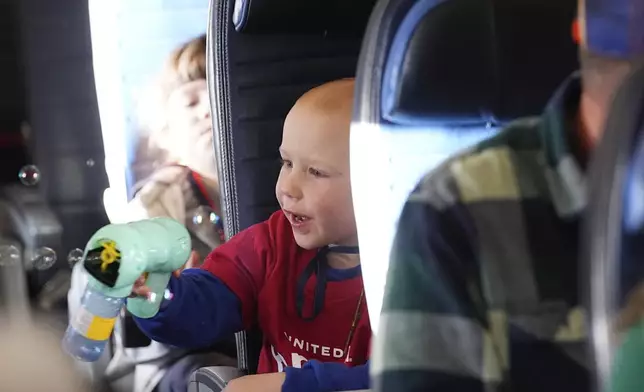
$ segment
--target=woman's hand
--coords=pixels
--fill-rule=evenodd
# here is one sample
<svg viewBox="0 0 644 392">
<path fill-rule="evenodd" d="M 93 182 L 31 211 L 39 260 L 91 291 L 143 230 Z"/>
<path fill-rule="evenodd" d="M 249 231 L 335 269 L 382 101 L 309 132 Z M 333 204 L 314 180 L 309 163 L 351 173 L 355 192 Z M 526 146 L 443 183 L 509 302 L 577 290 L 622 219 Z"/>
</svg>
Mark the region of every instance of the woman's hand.
<svg viewBox="0 0 644 392">
<path fill-rule="evenodd" d="M 223 392 L 281 392 L 283 384 L 285 380 L 285 373 L 282 372 L 278 373 L 271 373 L 246 376 L 232 380 L 225 388 Z"/>
<path fill-rule="evenodd" d="M 130 297 L 134 297 L 141 296 L 146 298 L 150 296 L 151 292 L 150 288 L 145 285 L 147 275 L 143 274 L 135 281 Z M 182 271 L 189 268 L 194 268 L 198 267 L 201 263 L 201 257 L 196 251 L 192 251 L 190 256 L 185 264 L 179 269 L 173 272 L 173 275 L 178 278 L 179 278 Z"/>
</svg>

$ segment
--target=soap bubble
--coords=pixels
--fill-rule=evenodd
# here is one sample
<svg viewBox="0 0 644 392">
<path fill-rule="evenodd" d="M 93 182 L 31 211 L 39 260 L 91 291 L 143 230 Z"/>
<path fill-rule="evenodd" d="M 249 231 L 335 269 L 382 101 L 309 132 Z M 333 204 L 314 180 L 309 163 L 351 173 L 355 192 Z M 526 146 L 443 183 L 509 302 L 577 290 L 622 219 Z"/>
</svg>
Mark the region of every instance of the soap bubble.
<svg viewBox="0 0 644 392">
<path fill-rule="evenodd" d="M 31 186 L 35 185 L 39 182 L 40 178 L 40 172 L 36 165 L 26 165 L 21 168 L 18 174 L 19 179 L 24 185 Z"/>
<path fill-rule="evenodd" d="M 211 211 L 209 215 L 210 221 L 211 223 L 215 225 L 219 224 L 220 220 L 220 217 L 215 213 Z"/>
<path fill-rule="evenodd" d="M 154 303 L 157 299 L 157 294 L 153 292 L 150 292 L 147 296 L 146 300 L 150 303 Z M 171 300 L 174 296 L 172 292 L 168 289 L 166 288 L 163 295 L 163 299 L 167 300 Z"/>
<path fill-rule="evenodd" d="M 157 295 L 155 292 L 150 292 L 147 296 L 147 301 L 151 303 L 154 303 L 156 301 Z"/>
<path fill-rule="evenodd" d="M 32 260 L 32 264 L 34 268 L 41 271 L 46 270 L 52 267 L 55 263 L 57 259 L 56 253 L 53 249 L 46 247 L 42 247 L 37 249 Z"/>
<path fill-rule="evenodd" d="M 86 160 L 86 165 L 89 167 L 93 167 L 95 165 L 95 161 L 91 158 Z"/>
<path fill-rule="evenodd" d="M 200 225 L 205 223 L 210 222 L 210 216 L 212 212 L 212 210 L 208 207 L 204 206 L 200 206 L 195 209 L 193 216 L 193 223 L 196 225 Z"/>
<path fill-rule="evenodd" d="M 0 266 L 8 266 L 13 265 L 19 263 L 20 259 L 20 253 L 19 249 L 15 246 L 11 245 L 0 245 Z"/>
<path fill-rule="evenodd" d="M 205 220 L 203 216 L 200 212 L 197 211 L 193 216 L 193 223 L 196 225 L 201 225 L 204 221 Z"/>
<path fill-rule="evenodd" d="M 204 206 L 199 206 L 195 211 L 193 217 L 193 222 L 195 225 L 199 225 L 207 223 L 215 225 L 219 224 L 220 218 L 211 208 Z"/>
<path fill-rule="evenodd" d="M 82 261 L 84 253 L 82 249 L 77 248 L 70 251 L 67 258 L 70 267 L 72 267 L 77 263 Z"/>
</svg>

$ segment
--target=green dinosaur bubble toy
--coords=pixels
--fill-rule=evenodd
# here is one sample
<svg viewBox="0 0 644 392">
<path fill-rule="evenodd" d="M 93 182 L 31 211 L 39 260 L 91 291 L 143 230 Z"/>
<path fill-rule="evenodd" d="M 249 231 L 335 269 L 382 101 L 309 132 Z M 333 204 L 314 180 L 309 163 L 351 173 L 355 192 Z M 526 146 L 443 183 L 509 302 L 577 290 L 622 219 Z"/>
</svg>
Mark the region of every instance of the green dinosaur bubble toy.
<svg viewBox="0 0 644 392">
<path fill-rule="evenodd" d="M 191 238 L 186 228 L 178 222 L 169 218 L 160 217 L 124 224 L 111 224 L 100 229 L 89 240 L 84 252 L 84 267 L 89 275 L 87 287 L 79 308 L 71 319 L 63 341 L 64 349 L 71 355 L 83 361 L 95 361 L 100 357 L 111 334 L 117 317 L 124 303 L 132 314 L 140 318 L 150 318 L 155 316 L 158 312 L 172 273 L 182 267 L 190 257 L 191 249 Z M 147 298 L 139 297 L 128 298 L 137 280 L 143 276 L 152 293 Z"/>
</svg>

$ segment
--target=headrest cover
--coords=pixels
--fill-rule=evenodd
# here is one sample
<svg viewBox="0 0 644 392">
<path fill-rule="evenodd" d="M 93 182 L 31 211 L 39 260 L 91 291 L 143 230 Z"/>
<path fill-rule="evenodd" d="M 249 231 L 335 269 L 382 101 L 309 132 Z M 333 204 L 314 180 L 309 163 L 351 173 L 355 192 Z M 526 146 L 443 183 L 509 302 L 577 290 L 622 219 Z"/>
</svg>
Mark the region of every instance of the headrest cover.
<svg viewBox="0 0 644 392">
<path fill-rule="evenodd" d="M 399 24 L 386 59 L 382 96 L 382 117 L 393 123 L 412 125 L 495 126 L 520 117 L 540 114 L 554 91 L 578 66 L 577 48 L 571 36 L 571 25 L 577 15 L 577 0 L 416 0 Z"/>
<path fill-rule="evenodd" d="M 243 33 L 260 34 L 278 33 L 283 34 L 314 34 L 321 33 L 362 35 L 365 29 L 376 0 L 236 0 L 229 0 L 234 1 L 233 22 L 236 30 Z"/>
<path fill-rule="evenodd" d="M 579 22 L 582 44 L 589 52 L 601 55 L 620 58 L 631 58 L 644 55 L 644 0 L 579 0 Z"/>
</svg>

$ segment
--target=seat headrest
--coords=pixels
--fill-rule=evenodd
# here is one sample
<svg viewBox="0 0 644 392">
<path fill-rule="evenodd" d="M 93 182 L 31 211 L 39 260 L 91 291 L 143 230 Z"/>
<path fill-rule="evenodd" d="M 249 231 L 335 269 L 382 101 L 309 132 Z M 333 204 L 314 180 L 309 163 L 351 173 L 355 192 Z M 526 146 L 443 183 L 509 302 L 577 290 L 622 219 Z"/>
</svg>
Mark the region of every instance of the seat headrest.
<svg viewBox="0 0 644 392">
<path fill-rule="evenodd" d="M 326 33 L 335 34 L 362 35 L 365 29 L 376 0 L 238 0 L 234 0 L 233 22 L 236 30 L 240 32 L 254 34 L 268 34 L 272 33 L 295 34 Z"/>
<path fill-rule="evenodd" d="M 541 112 L 545 103 L 561 82 L 578 67 L 577 52 L 570 30 L 576 14 L 576 0 L 420 0 L 410 9 L 394 37 L 386 63 L 383 85 L 382 113 L 384 118 L 395 123 L 420 125 L 445 124 L 491 124 Z"/>
</svg>

